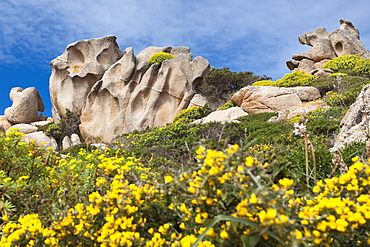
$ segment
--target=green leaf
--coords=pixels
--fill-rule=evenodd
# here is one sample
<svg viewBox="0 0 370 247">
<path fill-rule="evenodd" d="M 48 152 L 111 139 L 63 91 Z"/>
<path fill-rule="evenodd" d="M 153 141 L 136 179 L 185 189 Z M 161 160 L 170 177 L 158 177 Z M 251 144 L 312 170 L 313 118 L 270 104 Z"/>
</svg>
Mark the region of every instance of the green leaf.
<svg viewBox="0 0 370 247">
<path fill-rule="evenodd" d="M 243 246 L 246 247 L 255 247 L 257 245 L 261 238 L 262 237 L 258 235 L 254 235 L 248 236 L 249 235 L 244 235 L 240 237 L 243 242 Z"/>
<path fill-rule="evenodd" d="M 249 220 L 242 219 L 229 216 L 225 215 L 218 215 L 211 221 L 205 230 L 199 237 L 196 242 L 191 245 L 191 247 L 196 247 L 203 239 L 210 228 L 211 228 L 219 222 L 221 221 L 225 221 L 238 222 L 252 227 L 258 229 L 262 230 L 261 227 L 254 222 Z M 283 246 L 287 246 L 284 242 L 283 240 L 282 240 L 275 234 L 269 230 L 265 230 L 265 233 L 269 235 L 270 237 L 275 239 L 277 241 Z"/>
<path fill-rule="evenodd" d="M 234 231 L 237 232 L 238 228 L 240 223 L 235 221 L 231 221 L 231 225 L 232 225 Z"/>
</svg>

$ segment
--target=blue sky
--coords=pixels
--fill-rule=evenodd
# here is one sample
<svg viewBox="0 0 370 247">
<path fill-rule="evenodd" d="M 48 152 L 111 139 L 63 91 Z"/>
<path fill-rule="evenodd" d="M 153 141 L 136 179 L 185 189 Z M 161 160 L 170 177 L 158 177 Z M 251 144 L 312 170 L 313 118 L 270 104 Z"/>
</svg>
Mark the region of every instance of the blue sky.
<svg viewBox="0 0 370 247">
<path fill-rule="evenodd" d="M 310 47 L 299 44 L 296 36 L 312 31 L 318 27 L 324 27 L 330 32 L 339 28 L 339 18 L 351 21 L 360 30 L 360 39 L 369 50 L 370 48 L 370 0 L 327 0 L 323 1 L 277 0 L 141 0 L 1 0 L 0 5 L 0 116 L 5 108 L 11 106 L 9 96 L 10 88 L 18 86 L 23 88 L 34 86 L 39 90 L 46 108 L 44 115 L 51 116 L 51 106 L 48 89 L 51 70 L 48 62 L 62 54 L 67 45 L 78 40 L 115 35 L 120 48 L 133 47 L 136 54 L 148 46 L 189 46 L 194 56 L 201 56 L 209 60 L 212 66 L 216 68 L 228 67 L 233 71 L 251 71 L 258 75 L 267 75 L 275 80 L 290 72 L 286 67 L 285 61 L 290 60 L 292 54 L 307 51 Z"/>
</svg>

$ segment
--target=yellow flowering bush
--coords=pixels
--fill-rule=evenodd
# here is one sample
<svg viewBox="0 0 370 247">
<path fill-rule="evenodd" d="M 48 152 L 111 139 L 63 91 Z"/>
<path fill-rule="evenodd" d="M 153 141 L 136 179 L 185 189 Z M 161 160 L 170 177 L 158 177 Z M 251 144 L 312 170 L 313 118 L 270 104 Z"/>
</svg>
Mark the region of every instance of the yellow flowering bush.
<svg viewBox="0 0 370 247">
<path fill-rule="evenodd" d="M 161 63 L 165 60 L 171 59 L 176 57 L 175 56 L 169 53 L 165 52 L 158 52 L 154 54 L 148 59 L 148 62 L 151 64 L 159 63 L 159 64 Z"/>
<path fill-rule="evenodd" d="M 256 157 L 247 155 L 247 151 L 260 157 L 263 152 L 271 150 L 272 145 L 255 145 L 249 148 L 243 148 L 235 144 L 227 146 L 223 151 L 208 149 L 200 145 L 194 156 L 197 163 L 177 174 L 169 172 L 161 174 L 152 170 L 150 161 L 145 164 L 122 149 L 87 152 L 81 149 L 77 156 L 55 157 L 53 163 L 48 163 L 46 173 L 37 175 L 40 182 L 37 194 L 28 197 L 36 206 L 23 211 L 0 211 L 2 215 L 0 246 L 194 246 L 368 246 L 370 222 L 370 164 L 361 162 L 356 157 L 346 174 L 318 181 L 310 193 L 304 192 L 292 178 L 274 177 L 274 166 L 259 161 Z M 4 172 L 0 174 L 2 191 L 14 186 L 5 182 L 16 180 L 20 187 L 27 187 L 27 175 L 10 177 Z M 10 144 L 13 140 L 0 137 L 0 141 L 7 140 Z M 47 206 L 39 208 L 42 202 Z"/>
<path fill-rule="evenodd" d="M 260 80 L 262 81 L 257 81 L 252 84 L 252 86 L 278 86 L 276 81 L 268 80 Z"/>
<path fill-rule="evenodd" d="M 326 63 L 323 67 L 325 69 L 331 69 L 336 72 L 344 72 L 344 73 L 352 71 L 360 60 L 362 60 L 360 56 L 358 55 L 343 55 L 333 59 Z"/>
<path fill-rule="evenodd" d="M 202 106 L 204 107 L 195 106 L 182 110 L 176 115 L 173 121 L 175 123 L 189 123 L 196 120 L 201 118 L 207 116 L 211 111 L 208 105 Z"/>
<path fill-rule="evenodd" d="M 326 69 L 331 69 L 335 71 L 336 72 L 341 72 L 353 74 L 360 76 L 366 76 L 370 75 L 370 59 L 364 59 L 362 58 L 358 55 L 343 55 L 331 60 L 322 67 Z"/>
<path fill-rule="evenodd" d="M 253 82 L 253 86 L 269 86 L 286 87 L 307 86 L 311 86 L 314 82 L 315 77 L 312 75 L 299 71 L 294 71 L 291 73 L 285 74 L 282 78 L 275 81 L 258 81 L 254 83 Z"/>
<path fill-rule="evenodd" d="M 237 106 L 230 100 L 226 102 L 217 109 L 219 110 L 224 110 Z"/>
</svg>

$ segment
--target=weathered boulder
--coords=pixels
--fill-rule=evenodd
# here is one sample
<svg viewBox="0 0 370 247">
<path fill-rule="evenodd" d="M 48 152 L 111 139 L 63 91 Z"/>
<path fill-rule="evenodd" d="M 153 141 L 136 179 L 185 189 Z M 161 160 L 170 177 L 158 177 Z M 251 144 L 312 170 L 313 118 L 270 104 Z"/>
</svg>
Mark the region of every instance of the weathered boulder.
<svg viewBox="0 0 370 247">
<path fill-rule="evenodd" d="M 351 106 L 342 120 L 340 124 L 341 127 L 338 135 L 336 138 L 332 151 L 335 151 L 342 148 L 347 144 L 358 141 L 363 141 L 368 137 L 370 129 L 370 85 L 366 85 L 362 90 L 358 96 L 355 102 Z"/>
<path fill-rule="evenodd" d="M 290 70 L 297 70 L 312 74 L 316 72 L 330 60 L 342 55 L 350 55 L 357 54 L 364 58 L 370 58 L 370 53 L 360 41 L 358 29 L 350 22 L 342 19 L 339 19 L 340 28 L 329 33 L 322 27 L 317 28 L 312 32 L 307 32 L 303 35 L 299 35 L 298 38 L 299 42 L 303 45 L 307 45 L 312 47 L 312 49 L 299 54 L 292 55 L 292 60 L 286 62 L 287 66 Z"/>
<path fill-rule="evenodd" d="M 293 107 L 297 106 L 305 102 L 314 100 L 320 98 L 320 92 L 316 88 L 312 87 L 298 87 L 290 88 L 267 86 L 248 86 L 243 88 L 235 94 L 233 95 L 232 100 L 234 104 L 240 107 L 249 114 L 253 114 L 265 112 L 277 112 L 283 110 L 288 110 Z"/>
<path fill-rule="evenodd" d="M 295 117 L 299 115 L 305 114 L 309 112 L 317 110 L 317 109 L 330 108 L 323 100 L 318 100 L 314 101 L 306 102 L 300 105 L 291 108 L 286 110 L 282 110 L 278 112 L 278 116 L 273 117 L 268 121 L 271 122 L 279 122 L 281 121 L 290 119 Z"/>
<path fill-rule="evenodd" d="M 23 89 L 19 87 L 13 87 L 10 92 L 10 98 L 13 103 L 11 107 L 6 108 L 4 113 L 6 118 L 9 122 L 14 124 L 25 123 L 29 123 L 40 120 L 40 116 L 38 115 L 38 111 L 44 111 L 44 105 L 40 96 L 36 88 L 32 87 L 27 88 Z"/>
<path fill-rule="evenodd" d="M 80 139 L 78 135 L 74 133 L 74 134 L 71 135 L 71 137 L 67 136 L 64 137 L 62 141 L 62 148 L 63 150 L 68 148 L 73 147 L 77 145 L 81 144 L 81 143 Z"/>
<path fill-rule="evenodd" d="M 62 141 L 62 150 L 67 149 L 71 147 L 72 147 L 72 143 L 70 138 L 69 136 L 65 136 Z"/>
<path fill-rule="evenodd" d="M 110 142 L 114 136 L 136 130 L 142 130 L 148 127 L 163 126 L 171 121 L 182 109 L 186 109 L 195 93 L 194 86 L 206 75 L 210 73 L 211 67 L 208 61 L 201 57 L 192 58 L 189 48 L 179 47 L 149 47 L 135 56 L 132 48 L 127 48 L 120 60 L 110 67 L 99 82 L 94 85 L 89 94 L 82 112 L 80 130 L 83 137 L 87 143 L 98 142 Z M 153 54 L 162 51 L 172 53 L 177 57 L 149 66 L 148 60 Z"/>
<path fill-rule="evenodd" d="M 47 148 L 51 147 L 52 148 L 55 150 L 57 150 L 58 146 L 56 140 L 53 138 L 49 137 L 41 131 L 36 131 L 38 132 L 35 132 L 27 134 L 23 137 L 22 136 L 22 141 L 24 141 L 28 143 L 32 141 L 34 141 L 36 145 L 38 145 Z"/>
<path fill-rule="evenodd" d="M 54 121 L 46 120 L 42 120 L 44 121 L 40 121 L 29 123 L 32 125 L 36 127 L 40 127 L 46 125 L 47 125 L 53 122 Z"/>
<path fill-rule="evenodd" d="M 340 28 L 330 33 L 330 38 L 331 44 L 334 49 L 337 56 L 346 55 L 352 55 L 356 54 L 362 56 L 360 57 L 370 59 L 370 53 L 359 39 L 360 38 L 358 29 L 349 21 L 344 20 L 340 18 Z"/>
<path fill-rule="evenodd" d="M 206 105 L 208 101 L 207 100 L 205 97 L 199 94 L 195 94 L 191 100 L 189 105 L 188 108 L 190 108 L 195 106 L 202 107 Z"/>
<path fill-rule="evenodd" d="M 71 44 L 67 47 L 63 54 L 51 61 L 52 73 L 50 79 L 49 89 L 52 105 L 52 111 L 53 117 L 57 123 L 61 118 L 65 118 L 66 110 L 67 109 L 75 113 L 81 114 L 82 109 L 85 103 L 85 100 L 93 85 L 100 80 L 107 69 L 122 57 L 123 53 L 118 47 L 115 36 L 110 36 L 106 37 L 79 41 Z"/>
<path fill-rule="evenodd" d="M 72 146 L 75 146 L 81 144 L 81 141 L 78 135 L 74 133 L 71 135 L 71 140 Z"/>
<path fill-rule="evenodd" d="M 193 122 L 193 123 L 198 124 L 202 124 L 210 122 L 219 122 L 223 123 L 228 122 L 236 122 L 238 118 L 244 116 L 249 115 L 239 107 L 232 107 L 225 110 L 221 110 L 215 111 L 211 113 L 207 116 L 201 119 L 199 119 Z"/>
<path fill-rule="evenodd" d="M 20 132 L 26 134 L 32 133 L 37 131 L 38 129 L 38 128 L 30 124 L 17 124 L 12 126 L 5 132 L 8 133 L 12 131 L 15 131 Z"/>
<path fill-rule="evenodd" d="M 5 131 L 13 125 L 13 124 L 8 121 L 4 115 L 0 115 L 0 130 L 5 133 Z"/>
</svg>

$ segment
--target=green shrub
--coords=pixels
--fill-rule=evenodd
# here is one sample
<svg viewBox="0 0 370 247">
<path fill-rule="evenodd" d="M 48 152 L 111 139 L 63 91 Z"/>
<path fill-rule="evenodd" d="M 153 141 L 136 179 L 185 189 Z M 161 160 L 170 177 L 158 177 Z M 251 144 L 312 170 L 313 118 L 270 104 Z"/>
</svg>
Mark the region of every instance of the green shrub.
<svg viewBox="0 0 370 247">
<path fill-rule="evenodd" d="M 349 75 L 345 73 L 334 73 L 328 76 L 329 77 L 339 77 L 337 76 L 343 77 Z"/>
<path fill-rule="evenodd" d="M 353 68 L 353 72 L 355 72 L 358 76 L 362 76 L 367 77 L 369 78 L 370 74 L 370 59 L 361 59 L 355 64 L 357 65 Z"/>
<path fill-rule="evenodd" d="M 82 140 L 81 134 L 79 129 L 80 121 L 80 115 L 71 111 L 68 109 L 66 109 L 66 118 L 61 119 L 59 124 L 54 123 L 50 123 L 46 125 L 37 127 L 39 131 L 43 131 L 46 135 L 55 139 L 59 147 L 63 146 L 62 145 L 62 141 L 65 136 L 69 136 L 69 137 L 73 134 L 77 134 L 80 138 Z"/>
<path fill-rule="evenodd" d="M 192 122 L 196 120 L 204 117 L 208 115 L 211 111 L 208 105 L 206 104 L 205 106 L 201 107 L 196 106 L 186 109 L 180 111 L 175 117 L 173 121 L 175 123 L 177 122 L 188 123 Z"/>
<path fill-rule="evenodd" d="M 344 55 L 336 58 L 330 61 L 323 66 L 323 68 L 330 69 L 334 70 L 335 72 L 346 73 L 350 75 L 353 75 L 365 77 L 369 77 L 370 75 L 370 59 L 364 59 L 362 58 L 358 55 Z"/>
<path fill-rule="evenodd" d="M 357 141 L 359 142 L 355 142 L 345 145 L 345 147 L 344 148 L 339 150 L 340 153 L 343 160 L 347 166 L 351 165 L 353 163 L 352 160 L 353 158 L 357 156 L 361 158 L 363 160 L 367 160 L 366 149 L 366 145 L 365 141 Z"/>
<path fill-rule="evenodd" d="M 276 81 L 277 86 L 283 87 L 287 87 L 306 86 L 310 86 L 313 84 L 314 80 L 315 77 L 304 72 L 298 71 L 292 71 L 294 72 L 285 75 L 280 79 Z"/>
<path fill-rule="evenodd" d="M 276 86 L 276 81 L 266 80 L 260 80 L 262 81 L 257 81 L 252 84 L 252 86 Z"/>
<path fill-rule="evenodd" d="M 322 136 L 329 138 L 334 136 L 339 131 L 340 127 L 340 123 L 346 112 L 346 110 L 342 107 L 331 107 L 329 108 L 322 108 L 308 113 L 307 116 L 308 120 L 307 129 L 311 135 Z"/>
<path fill-rule="evenodd" d="M 169 53 L 165 52 L 158 52 L 154 54 L 148 59 L 149 64 L 162 63 L 165 60 L 171 59 L 176 57 L 175 56 Z"/>
<path fill-rule="evenodd" d="M 322 68 L 326 69 L 330 69 L 335 71 L 336 72 L 352 70 L 356 66 L 357 62 L 361 59 L 359 55 L 342 55 L 331 60 L 325 64 Z"/>
<path fill-rule="evenodd" d="M 55 123 L 49 123 L 49 124 L 41 126 L 38 126 L 38 131 L 42 131 L 48 136 L 54 138 L 59 146 L 60 146 L 64 137 L 62 131 L 62 129 L 60 125 Z"/>
<path fill-rule="evenodd" d="M 259 162 L 255 157 L 246 155 L 246 150 L 236 145 L 231 145 L 222 151 L 206 149 L 202 145 L 195 152 L 196 165 L 178 175 L 160 174 L 151 171 L 149 162 L 144 166 L 136 157 L 122 157 L 122 150 L 109 150 L 104 153 L 85 154 L 81 152 L 80 156 L 60 162 L 53 172 L 68 171 L 52 178 L 62 192 L 57 195 L 57 200 L 45 196 L 43 203 L 59 210 L 46 221 L 45 211 L 17 214 L 13 220 L 3 215 L 1 246 L 101 246 L 229 246 L 355 246 L 367 246 L 369 234 L 369 175 L 370 163 L 360 163 L 357 158 L 353 158 L 354 164 L 342 175 L 318 181 L 310 193 L 300 193 L 298 182 L 288 178 L 275 179 L 272 164 Z M 80 180 L 78 171 L 86 172 L 83 168 L 96 167 L 94 183 L 84 174 Z M 77 190 L 85 190 L 84 184 L 71 184 L 77 181 L 94 185 L 88 193 L 81 193 Z M 79 200 L 74 202 L 67 199 L 75 194 Z M 66 178 L 71 172 L 73 177 Z"/>
<path fill-rule="evenodd" d="M 370 83 L 368 79 L 362 77 L 354 76 L 345 76 L 340 79 L 340 81 L 336 80 L 332 86 L 330 91 L 326 93 L 324 99 L 327 104 L 331 106 L 342 106 L 347 107 L 354 103 L 358 95 L 361 91 L 364 86 Z M 332 78 L 329 79 L 332 83 Z"/>
<path fill-rule="evenodd" d="M 195 88 L 196 92 L 200 94 L 206 98 L 212 110 L 216 109 L 226 102 L 229 101 L 232 95 L 239 90 L 244 87 L 250 85 L 255 81 L 271 79 L 271 78 L 264 75 L 260 76 L 254 75 L 253 72 L 233 72 L 228 68 L 224 68 L 220 69 L 215 69 L 200 82 Z"/>
<path fill-rule="evenodd" d="M 231 101 L 232 100 L 228 101 L 221 106 L 220 105 L 219 110 L 224 110 L 237 106 Z"/>
<path fill-rule="evenodd" d="M 298 71 L 292 71 L 294 72 L 284 75 L 284 77 L 275 81 L 270 81 L 266 80 L 260 81 L 253 83 L 253 86 L 267 86 L 286 87 L 307 86 L 311 86 L 314 82 L 315 77 L 304 72 Z"/>
</svg>

